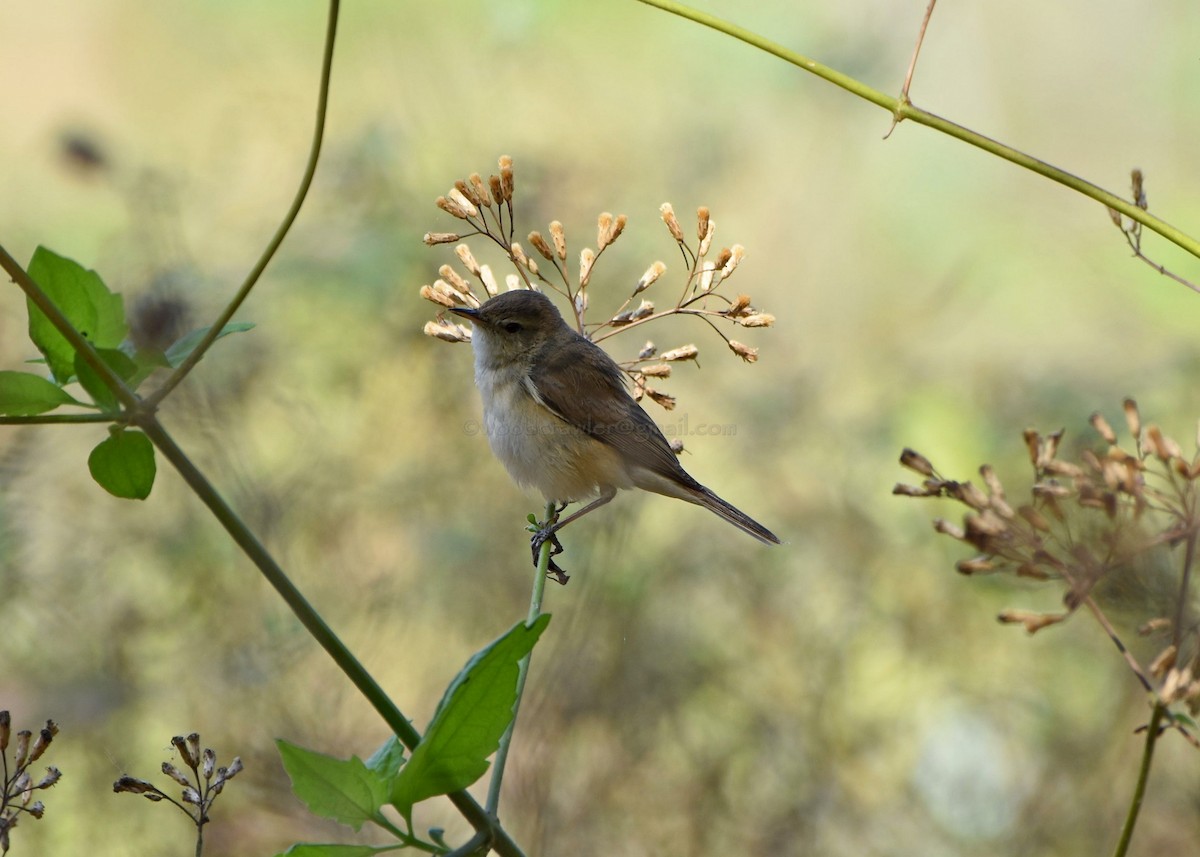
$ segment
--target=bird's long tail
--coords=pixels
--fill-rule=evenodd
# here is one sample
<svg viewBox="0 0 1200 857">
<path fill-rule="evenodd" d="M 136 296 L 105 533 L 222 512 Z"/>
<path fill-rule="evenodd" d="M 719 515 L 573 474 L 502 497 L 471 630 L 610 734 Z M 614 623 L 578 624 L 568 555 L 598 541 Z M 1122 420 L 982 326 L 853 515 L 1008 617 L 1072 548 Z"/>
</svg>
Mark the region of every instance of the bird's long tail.
<svg viewBox="0 0 1200 857">
<path fill-rule="evenodd" d="M 780 539 L 768 529 L 706 488 L 698 485 L 693 495 L 686 498 L 695 503 L 704 506 L 722 518 L 765 544 L 781 544 Z"/>
</svg>

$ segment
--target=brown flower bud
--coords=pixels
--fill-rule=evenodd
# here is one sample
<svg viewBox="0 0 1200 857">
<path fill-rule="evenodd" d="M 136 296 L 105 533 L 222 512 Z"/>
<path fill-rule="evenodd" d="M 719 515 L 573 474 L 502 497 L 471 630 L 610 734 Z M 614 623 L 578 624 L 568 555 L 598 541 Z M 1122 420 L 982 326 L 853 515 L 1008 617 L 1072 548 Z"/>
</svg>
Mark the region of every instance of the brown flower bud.
<svg viewBox="0 0 1200 857">
<path fill-rule="evenodd" d="M 567 249 L 564 227 L 562 223 L 556 220 L 549 223 L 549 229 L 556 253 L 560 260 L 565 262 Z"/>
<path fill-rule="evenodd" d="M 633 292 L 636 295 L 650 286 L 665 272 L 666 266 L 660 261 L 656 261 L 648 268 L 639 280 Z"/>
<path fill-rule="evenodd" d="M 663 221 L 669 230 L 673 238 L 681 244 L 684 240 L 683 233 L 670 203 L 663 203 L 660 207 L 660 213 Z"/>
<path fill-rule="evenodd" d="M 664 352 L 660 355 L 660 359 L 667 362 L 671 362 L 689 360 L 695 360 L 698 356 L 698 348 L 693 344 L 687 344 Z"/>
<path fill-rule="evenodd" d="M 423 242 L 427 245 L 431 246 L 440 244 L 451 243 L 460 240 L 462 236 L 458 233 L 442 232 L 426 232 L 423 237 Z"/>
<path fill-rule="evenodd" d="M 1097 411 L 1090 416 L 1089 420 L 1094 429 L 1099 433 L 1104 440 L 1111 445 L 1115 445 L 1117 441 L 1116 435 L 1107 420 Z"/>
<path fill-rule="evenodd" d="M 924 476 L 931 477 L 935 475 L 935 471 L 931 462 L 921 454 L 910 448 L 906 448 L 902 450 L 900 458 L 900 464 L 904 467 L 920 474 Z"/>
<path fill-rule="evenodd" d="M 746 362 L 751 363 L 757 362 L 759 349 L 745 345 L 735 340 L 728 340 L 728 346 L 732 351 Z"/>
<path fill-rule="evenodd" d="M 1131 398 L 1126 398 L 1123 403 L 1123 408 L 1128 428 L 1135 442 L 1139 441 L 1141 433 L 1141 425 L 1139 409 L 1135 400 Z"/>
</svg>

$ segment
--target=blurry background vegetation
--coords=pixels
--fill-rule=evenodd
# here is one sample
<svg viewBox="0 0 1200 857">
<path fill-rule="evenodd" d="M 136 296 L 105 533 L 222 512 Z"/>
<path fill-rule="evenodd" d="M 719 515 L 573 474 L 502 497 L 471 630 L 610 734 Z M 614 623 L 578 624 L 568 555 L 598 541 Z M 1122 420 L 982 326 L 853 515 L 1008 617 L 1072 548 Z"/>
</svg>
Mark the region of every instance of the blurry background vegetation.
<svg viewBox="0 0 1200 857">
<path fill-rule="evenodd" d="M 904 124 L 884 143 L 888 115 L 739 43 L 633 3 L 357 1 L 343 9 L 324 161 L 298 223 L 242 314 L 257 330 L 222 342 L 166 406 L 163 419 L 419 728 L 466 657 L 525 614 L 530 573 L 524 517 L 541 503 L 518 492 L 465 422 L 479 415 L 468 350 L 421 336 L 431 309 L 416 292 L 452 254 L 420 244 L 422 232 L 453 226 L 431 203 L 455 179 L 514 155 L 521 233 L 561 218 L 574 252 L 594 239 L 598 211 L 627 212 L 631 225 L 593 278 L 592 304 L 619 299 L 651 260 L 682 268 L 656 211 L 668 199 L 686 223 L 699 203 L 712 207 L 719 243 L 745 243 L 749 255 L 731 286 L 779 317 L 774 331 L 743 331 L 762 359 L 747 367 L 699 324 L 650 331 L 663 348 L 695 340 L 702 356 L 662 386 L 681 400 L 662 425 L 735 424 L 735 435 L 686 437 L 688 470 L 779 533 L 787 545 L 768 550 L 688 505 L 628 495 L 566 533 L 569 587 L 549 591 L 553 624 L 536 652 L 501 815 L 531 854 L 1091 855 L 1110 851 L 1134 783 L 1146 704 L 1110 643 L 1085 616 L 1031 638 L 992 619 L 1001 606 L 1053 608 L 1057 589 L 957 577 L 958 546 L 931 533 L 929 517 L 958 511 L 890 497 L 900 447 L 911 444 L 961 479 L 989 460 L 1016 495 L 1029 472 L 1019 432 L 1030 425 L 1087 440 L 1087 414 L 1099 408 L 1119 426 L 1121 397 L 1137 396 L 1146 418 L 1187 439 L 1200 412 L 1200 298 L 1136 262 L 1097 204 L 925 129 Z M 172 472 L 164 472 L 146 504 L 113 500 L 90 481 L 84 462 L 101 426 L 0 430 L 0 702 L 23 727 L 53 716 L 63 728 L 46 761 L 65 770 L 44 819 L 14 832 L 15 854 L 157 855 L 191 850 L 185 820 L 109 790 L 119 774 L 153 775 L 175 735 L 197 729 L 224 761 L 240 753 L 248 768 L 219 802 L 208 854 L 259 854 L 344 833 L 310 820 L 291 796 L 271 742 L 276 736 L 335 754 L 370 754 L 386 731 Z M 201 324 L 231 293 L 279 221 L 303 169 L 326 9 L 322 2 L 46 2 L 1 5 L 0 239 L 21 260 L 40 242 L 97 270 L 127 298 L 171 295 Z M 914 102 L 1123 193 L 1131 166 L 1145 169 L 1151 211 L 1196 234 L 1200 84 L 1195 3 L 942 4 L 935 14 L 912 91 Z M 925 2 L 711 2 L 702 5 L 889 92 L 898 91 Z M 1170 734 L 1158 757 L 1133 854 L 1189 854 L 1200 836 L 1199 756 Z M 31 356 L 22 296 L 0 289 L 0 367 L 19 368 Z M 461 839 L 466 829 L 447 802 L 431 802 L 417 817 Z M 1147 251 L 1196 280 L 1197 265 L 1150 237 Z M 641 332 L 610 341 L 619 358 L 641 346 Z M 82 163 L 80 144 L 93 145 L 103 165 Z"/>
</svg>

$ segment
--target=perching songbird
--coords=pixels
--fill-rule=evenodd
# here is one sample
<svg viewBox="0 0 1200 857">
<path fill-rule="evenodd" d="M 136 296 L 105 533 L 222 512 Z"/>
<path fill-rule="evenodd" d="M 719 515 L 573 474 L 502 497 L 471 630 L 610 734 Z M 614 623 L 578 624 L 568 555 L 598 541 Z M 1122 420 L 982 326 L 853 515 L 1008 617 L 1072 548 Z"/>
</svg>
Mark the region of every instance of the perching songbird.
<svg viewBox="0 0 1200 857">
<path fill-rule="evenodd" d="M 619 489 L 638 488 L 701 505 L 766 544 L 781 543 L 773 533 L 696 481 L 684 470 L 660 429 L 627 391 L 622 370 L 606 352 L 570 327 L 550 299 L 538 291 L 518 289 L 496 295 L 476 309 L 454 307 L 451 312 L 472 320 L 475 379 L 483 401 L 484 427 L 492 450 L 518 484 L 539 490 L 547 500 L 561 504 L 599 497 L 562 520 L 554 520 L 534 537 L 534 553 L 564 525 L 609 502 Z"/>
</svg>

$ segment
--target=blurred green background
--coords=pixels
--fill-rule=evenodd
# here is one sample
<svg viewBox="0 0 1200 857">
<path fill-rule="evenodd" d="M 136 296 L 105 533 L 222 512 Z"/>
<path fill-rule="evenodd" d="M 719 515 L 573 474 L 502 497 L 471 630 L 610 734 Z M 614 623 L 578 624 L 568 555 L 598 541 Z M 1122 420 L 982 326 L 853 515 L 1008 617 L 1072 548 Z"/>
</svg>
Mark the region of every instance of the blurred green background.
<svg viewBox="0 0 1200 857">
<path fill-rule="evenodd" d="M 676 293 L 680 263 L 656 210 L 667 199 L 689 229 L 696 205 L 711 206 L 719 243 L 744 243 L 748 257 L 729 286 L 779 317 L 773 331 L 736 331 L 762 358 L 744 366 L 702 325 L 675 324 L 649 333 L 663 348 L 695 340 L 702 356 L 661 386 L 681 402 L 660 424 L 734 424 L 732 435 L 687 437 L 687 469 L 782 536 L 785 546 L 767 550 L 699 509 L 629 494 L 566 532 L 568 587 L 549 589 L 552 624 L 536 652 L 501 815 L 531 855 L 1093 855 L 1111 851 L 1137 774 L 1145 700 L 1104 634 L 1085 615 L 1031 637 L 992 618 L 1002 606 L 1054 609 L 1057 588 L 956 576 L 958 546 L 931 533 L 929 518 L 958 508 L 890 497 L 901 446 L 920 448 L 950 477 L 991 461 L 1017 495 L 1029 471 L 1020 434 L 1029 425 L 1086 439 L 1088 415 L 1098 408 L 1119 426 L 1121 397 L 1136 395 L 1146 418 L 1187 439 L 1199 413 L 1198 297 L 1133 259 L 1100 205 L 911 123 L 884 139 L 889 115 L 745 45 L 632 2 L 358 2 L 343 9 L 324 158 L 299 221 L 239 317 L 259 327 L 222 342 L 164 408 L 163 420 L 419 728 L 466 657 L 525 615 L 530 577 L 524 515 L 537 509 L 464 425 L 480 413 L 467 349 L 421 335 L 433 308 L 416 295 L 452 253 L 420 244 L 422 233 L 454 226 L 431 202 L 458 178 L 515 157 L 519 233 L 562 219 L 574 252 L 594 240 L 597 212 L 626 212 L 630 227 L 597 268 L 592 307 L 620 298 L 654 258 L 669 264 L 663 295 Z M 291 794 L 271 741 L 277 737 L 337 755 L 370 754 L 387 732 L 176 476 L 164 469 L 148 503 L 113 500 L 91 482 L 84 464 L 103 427 L 35 427 L 0 431 L 0 704 L 30 729 L 52 716 L 63 728 L 46 761 L 65 770 L 42 820 L 14 831 L 14 854 L 190 854 L 190 832 L 179 814 L 110 791 L 120 773 L 154 776 L 173 735 L 197 730 L 224 762 L 237 753 L 248 767 L 218 801 L 206 854 L 268 855 L 300 840 L 368 841 L 308 817 Z M 196 325 L 211 317 L 252 265 L 292 197 L 307 151 L 326 8 L 320 2 L 45 2 L 1 5 L 0 241 L 22 261 L 41 243 L 96 269 L 129 301 L 164 295 L 185 304 Z M 1200 7 L 1182 0 L 1150 4 L 943 4 L 936 11 L 911 93 L 916 103 L 1124 194 L 1131 166 L 1145 169 L 1151 211 L 1196 234 L 1200 80 L 1194 40 Z M 898 92 L 925 3 L 704 3 L 705 7 L 889 92 Z M 1159 754 L 1132 854 L 1193 854 L 1200 839 L 1200 755 L 1169 734 Z M 0 367 L 17 369 L 31 356 L 23 299 L 16 287 L 0 290 Z M 431 801 L 416 818 L 461 842 L 468 830 L 446 801 Z M 1148 252 L 1195 281 L 1197 263 L 1150 237 Z M 641 331 L 609 341 L 619 358 L 641 347 Z M 84 142 L 102 157 L 100 167 L 80 161 Z"/>
</svg>

